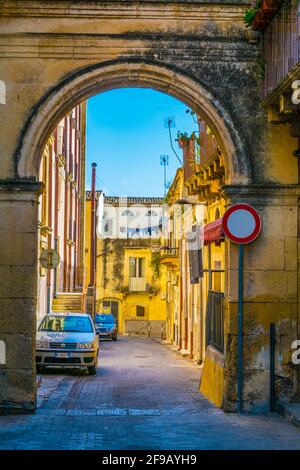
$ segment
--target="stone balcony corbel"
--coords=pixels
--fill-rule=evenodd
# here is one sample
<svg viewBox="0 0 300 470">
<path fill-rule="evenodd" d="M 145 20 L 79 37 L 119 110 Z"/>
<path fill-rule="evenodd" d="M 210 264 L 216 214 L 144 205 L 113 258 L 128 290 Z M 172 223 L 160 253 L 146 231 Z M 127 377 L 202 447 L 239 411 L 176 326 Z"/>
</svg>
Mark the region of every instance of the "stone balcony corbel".
<svg viewBox="0 0 300 470">
<path fill-rule="evenodd" d="M 40 220 L 38 224 L 41 236 L 47 237 L 52 234 L 53 230 L 51 227 L 45 224 L 41 221 Z"/>
<path fill-rule="evenodd" d="M 65 168 L 66 162 L 66 161 L 63 155 L 62 154 L 58 154 L 57 157 L 58 163 L 61 168 Z"/>
</svg>

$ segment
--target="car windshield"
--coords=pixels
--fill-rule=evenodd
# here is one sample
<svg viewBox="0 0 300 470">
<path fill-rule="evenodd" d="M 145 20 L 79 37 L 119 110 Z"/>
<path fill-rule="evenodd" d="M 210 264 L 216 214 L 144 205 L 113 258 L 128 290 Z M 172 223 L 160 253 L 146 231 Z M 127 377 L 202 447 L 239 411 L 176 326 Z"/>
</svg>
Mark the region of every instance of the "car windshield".
<svg viewBox="0 0 300 470">
<path fill-rule="evenodd" d="M 98 323 L 115 323 L 115 319 L 113 315 L 111 314 L 96 314 L 95 318 L 95 322 Z"/>
<path fill-rule="evenodd" d="M 84 316 L 83 317 L 72 315 L 67 316 L 63 316 L 47 315 L 39 327 L 39 331 L 45 331 L 54 332 L 58 331 L 67 332 L 75 332 L 92 333 L 93 331 L 92 324 L 89 318 Z"/>
</svg>

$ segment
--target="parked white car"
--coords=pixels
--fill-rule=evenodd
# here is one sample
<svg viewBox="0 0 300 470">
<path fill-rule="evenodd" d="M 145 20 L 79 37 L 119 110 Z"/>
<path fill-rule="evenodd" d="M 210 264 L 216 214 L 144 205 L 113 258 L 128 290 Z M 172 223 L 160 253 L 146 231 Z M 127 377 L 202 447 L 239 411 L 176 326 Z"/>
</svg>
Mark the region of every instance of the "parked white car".
<svg viewBox="0 0 300 470">
<path fill-rule="evenodd" d="M 81 313 L 52 313 L 46 315 L 41 322 L 37 331 L 36 346 L 36 364 L 38 373 L 43 367 L 75 368 L 87 368 L 90 375 L 96 374 L 99 346 L 99 340 L 92 320 L 90 315 Z"/>
</svg>

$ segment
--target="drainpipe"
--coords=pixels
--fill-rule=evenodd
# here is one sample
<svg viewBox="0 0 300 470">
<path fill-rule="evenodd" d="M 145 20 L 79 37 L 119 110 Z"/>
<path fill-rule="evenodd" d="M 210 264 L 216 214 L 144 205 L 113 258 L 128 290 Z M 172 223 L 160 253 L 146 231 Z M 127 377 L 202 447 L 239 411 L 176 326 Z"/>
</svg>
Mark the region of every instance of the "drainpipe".
<svg viewBox="0 0 300 470">
<path fill-rule="evenodd" d="M 48 220 L 47 225 L 52 228 L 52 217 L 53 195 L 53 170 L 52 166 L 53 158 L 53 146 L 52 143 L 49 147 L 48 175 L 49 186 L 48 189 Z M 51 297 L 52 285 L 52 274 L 51 270 L 47 270 L 47 313 L 51 313 L 52 301 Z M 48 241 L 47 248 L 51 250 L 52 240 L 52 235 L 48 235 Z"/>
<path fill-rule="evenodd" d="M 92 183 L 91 206 L 91 252 L 90 275 L 90 285 L 92 288 L 95 284 L 95 268 L 96 242 L 95 238 L 96 232 L 96 196 L 95 192 L 96 178 L 96 170 L 97 164 L 92 162 Z"/>
<path fill-rule="evenodd" d="M 58 189 L 59 185 L 59 168 L 58 157 L 59 159 L 58 152 L 58 132 L 56 128 L 54 133 L 55 137 L 54 146 L 55 162 L 55 193 L 54 216 L 54 247 L 58 252 L 58 207 L 59 193 Z M 57 296 L 57 280 L 58 272 L 56 267 L 54 270 L 54 278 L 53 297 L 56 298 Z"/>
</svg>

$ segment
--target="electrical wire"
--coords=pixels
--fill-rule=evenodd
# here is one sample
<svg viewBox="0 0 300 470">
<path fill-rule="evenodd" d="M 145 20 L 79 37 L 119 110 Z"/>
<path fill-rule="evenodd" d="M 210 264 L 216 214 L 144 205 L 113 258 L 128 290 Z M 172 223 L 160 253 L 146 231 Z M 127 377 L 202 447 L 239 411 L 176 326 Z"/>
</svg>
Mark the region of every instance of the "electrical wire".
<svg viewBox="0 0 300 470">
<path fill-rule="evenodd" d="M 107 186 L 103 180 L 98 176 L 96 174 L 96 180 L 101 184 L 104 189 L 108 189 L 111 194 L 116 197 L 119 197 L 111 188 Z"/>
<path fill-rule="evenodd" d="M 171 148 L 179 162 L 180 162 L 180 165 L 183 166 L 183 163 L 175 150 L 173 146 L 172 136 L 171 131 L 171 125 L 170 127 L 171 121 L 168 121 L 168 124 L 169 136 Z"/>
</svg>

